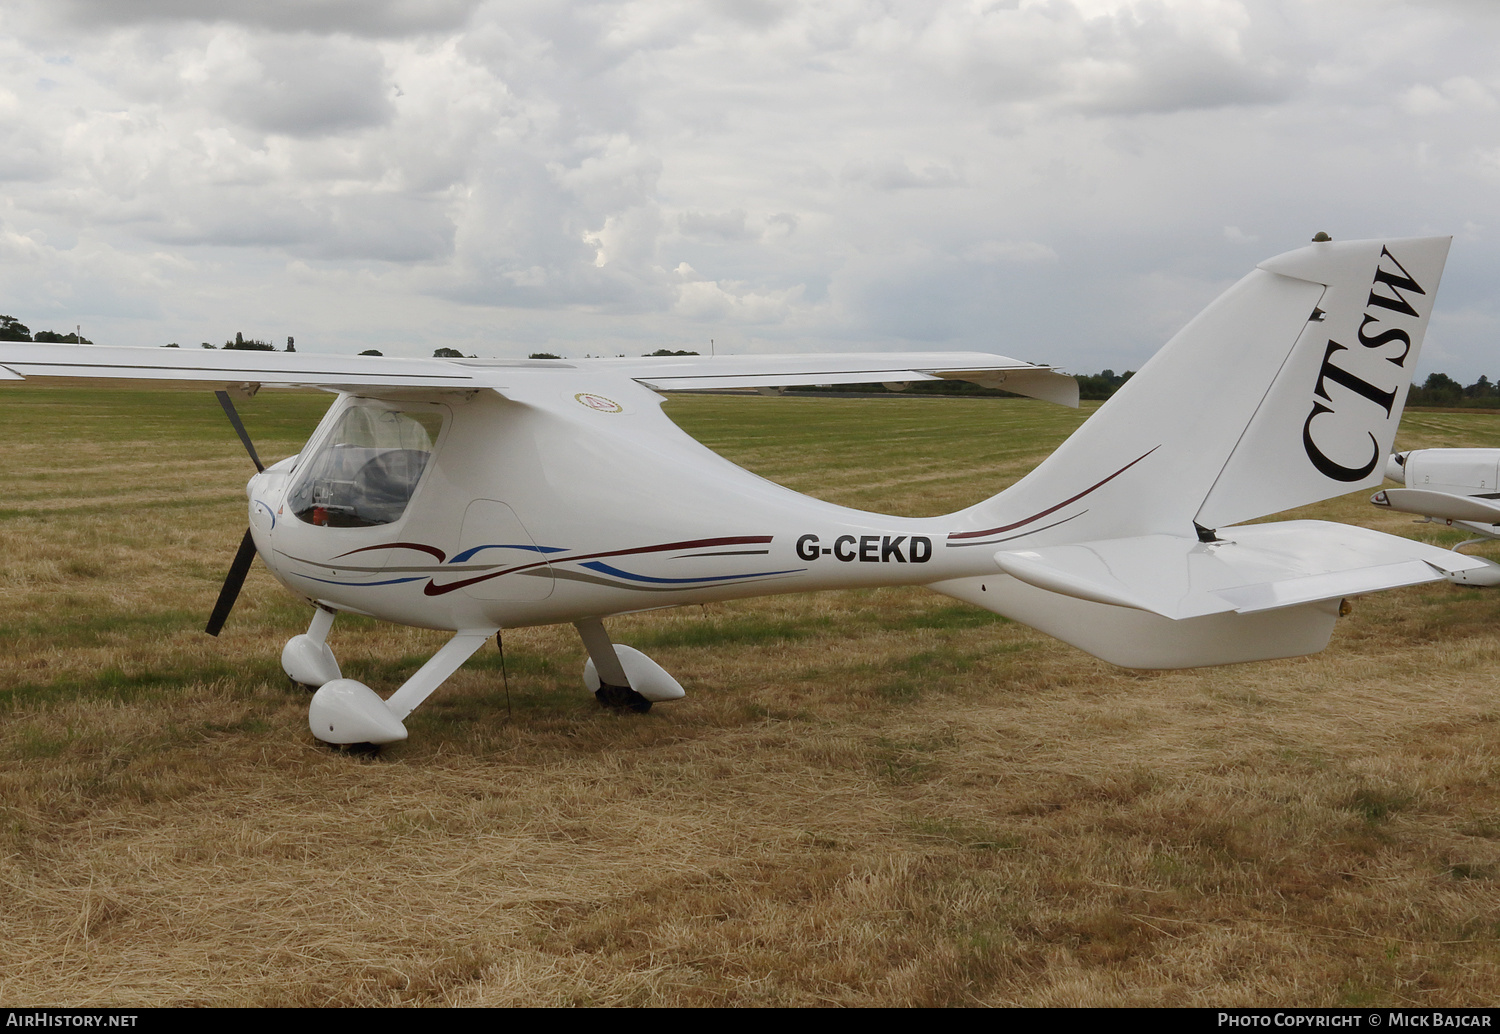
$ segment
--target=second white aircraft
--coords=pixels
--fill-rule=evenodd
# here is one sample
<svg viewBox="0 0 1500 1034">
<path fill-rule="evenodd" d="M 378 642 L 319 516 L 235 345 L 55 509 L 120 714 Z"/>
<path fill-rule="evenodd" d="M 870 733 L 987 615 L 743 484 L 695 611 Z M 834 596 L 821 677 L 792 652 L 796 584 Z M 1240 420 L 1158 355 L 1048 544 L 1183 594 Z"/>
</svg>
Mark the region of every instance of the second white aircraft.
<svg viewBox="0 0 1500 1034">
<path fill-rule="evenodd" d="M 1370 500 L 1375 506 L 1423 516 L 1427 522 L 1442 523 L 1466 531 L 1474 535 L 1454 548 L 1500 538 L 1500 488 L 1496 488 L 1500 470 L 1500 449 L 1460 448 L 1411 450 L 1393 455 L 1386 464 L 1386 476 L 1406 487 L 1378 491 Z M 1491 586 L 1500 585 L 1500 565 L 1480 557 L 1481 566 L 1471 570 L 1453 572 L 1449 579 L 1455 583 Z"/>
</svg>

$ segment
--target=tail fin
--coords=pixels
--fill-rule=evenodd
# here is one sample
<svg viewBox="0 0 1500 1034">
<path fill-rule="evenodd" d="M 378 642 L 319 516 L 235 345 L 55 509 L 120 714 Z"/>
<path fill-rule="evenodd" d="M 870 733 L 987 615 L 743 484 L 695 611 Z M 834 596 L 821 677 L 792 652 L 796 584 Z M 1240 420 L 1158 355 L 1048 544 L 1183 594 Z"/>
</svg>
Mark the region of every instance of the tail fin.
<svg viewBox="0 0 1500 1034">
<path fill-rule="evenodd" d="M 1024 538 L 1027 545 L 1162 533 L 1191 536 L 1194 524 L 1209 530 L 1380 484 L 1451 241 L 1451 237 L 1319 243 L 1269 259 L 1222 295 L 1174 337 L 1079 430 L 1026 478 L 990 500 L 952 516 L 963 529 L 949 536 L 978 544 Z"/>
</svg>

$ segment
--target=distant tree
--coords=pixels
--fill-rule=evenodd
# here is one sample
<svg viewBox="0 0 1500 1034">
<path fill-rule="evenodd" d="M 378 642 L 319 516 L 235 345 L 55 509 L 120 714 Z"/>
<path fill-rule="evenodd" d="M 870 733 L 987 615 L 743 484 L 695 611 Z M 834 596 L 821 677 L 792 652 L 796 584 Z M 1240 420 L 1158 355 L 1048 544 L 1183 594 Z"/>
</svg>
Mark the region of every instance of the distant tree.
<svg viewBox="0 0 1500 1034">
<path fill-rule="evenodd" d="M 21 341 L 28 342 L 32 340 L 30 329 L 13 317 L 6 315 L 0 315 L 0 340 L 7 341 Z"/>
<path fill-rule="evenodd" d="M 204 349 L 214 349 L 217 347 L 207 342 L 202 342 L 200 346 Z"/>
<path fill-rule="evenodd" d="M 442 358 L 465 358 L 464 354 L 457 350 L 449 347 L 440 347 L 434 351 L 433 357 Z"/>
<path fill-rule="evenodd" d="M 555 360 L 562 359 L 562 356 L 543 352 L 541 353 L 534 353 L 529 355 L 528 358 L 533 359 L 540 359 Z"/>
<path fill-rule="evenodd" d="M 75 332 L 62 334 L 52 331 L 38 331 L 34 336 L 35 342 L 49 343 L 92 344 L 93 342 L 86 338 L 82 338 Z"/>
<path fill-rule="evenodd" d="M 169 343 L 161 347 L 170 348 L 179 348 L 180 346 L 175 342 L 173 343 Z"/>
<path fill-rule="evenodd" d="M 1432 373 L 1421 386 L 1413 384 L 1408 396 L 1408 404 L 1418 406 L 1456 406 L 1463 400 L 1465 392 L 1462 385 L 1444 373 Z"/>
<path fill-rule="evenodd" d="M 1468 386 L 1463 389 L 1464 396 L 1468 398 L 1490 398 L 1496 396 L 1496 388 L 1485 375 L 1481 375 L 1475 383 Z"/>
<path fill-rule="evenodd" d="M 286 345 L 285 352 L 295 352 L 294 341 L 294 337 L 289 335 L 286 339 Z"/>
<path fill-rule="evenodd" d="M 359 353 L 360 355 L 371 356 L 381 356 L 384 354 L 380 351 L 375 349 L 370 349 Z"/>
<path fill-rule="evenodd" d="M 226 341 L 223 348 L 229 350 L 275 351 L 274 345 L 266 341 L 255 339 L 245 339 L 241 333 L 237 332 L 233 341 Z"/>
<path fill-rule="evenodd" d="M 1082 399 L 1099 400 L 1107 399 L 1133 375 L 1133 370 L 1117 375 L 1112 369 L 1106 369 L 1095 375 L 1080 375 L 1076 377 Z"/>
<path fill-rule="evenodd" d="M 676 351 L 665 349 L 661 349 L 645 355 L 649 357 L 691 356 L 701 355 L 694 351 Z"/>
</svg>

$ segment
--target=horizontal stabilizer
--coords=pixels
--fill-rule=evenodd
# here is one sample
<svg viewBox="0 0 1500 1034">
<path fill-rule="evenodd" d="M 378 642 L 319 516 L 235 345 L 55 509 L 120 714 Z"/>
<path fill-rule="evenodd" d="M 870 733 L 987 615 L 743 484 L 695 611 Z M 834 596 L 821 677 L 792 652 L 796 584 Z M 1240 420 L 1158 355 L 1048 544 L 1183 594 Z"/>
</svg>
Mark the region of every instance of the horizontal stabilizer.
<svg viewBox="0 0 1500 1034">
<path fill-rule="evenodd" d="M 1370 500 L 1375 505 L 1406 513 L 1446 520 L 1471 522 L 1491 525 L 1500 523 L 1500 501 L 1427 489 L 1386 489 L 1376 493 Z"/>
<path fill-rule="evenodd" d="M 1215 542 L 1158 534 L 996 553 L 995 561 L 1003 572 L 1036 588 L 1087 601 L 1140 610 L 1177 620 L 1227 613 L 1250 614 L 1433 581 L 1483 566 L 1481 560 L 1372 530 L 1319 521 L 1294 521 L 1223 529 Z"/>
</svg>

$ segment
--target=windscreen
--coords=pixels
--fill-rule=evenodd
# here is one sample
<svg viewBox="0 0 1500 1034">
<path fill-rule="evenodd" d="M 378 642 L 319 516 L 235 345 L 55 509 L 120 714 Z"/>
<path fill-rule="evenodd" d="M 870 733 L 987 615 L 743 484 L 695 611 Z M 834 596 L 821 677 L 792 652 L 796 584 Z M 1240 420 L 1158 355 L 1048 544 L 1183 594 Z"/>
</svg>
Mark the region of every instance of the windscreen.
<svg viewBox="0 0 1500 1034">
<path fill-rule="evenodd" d="M 361 400 L 348 406 L 333 431 L 301 466 L 287 500 L 295 516 L 310 524 L 332 527 L 363 527 L 393 523 L 402 516 L 423 473 L 442 424 L 442 416 L 436 408 L 401 408 L 388 403 Z"/>
</svg>

